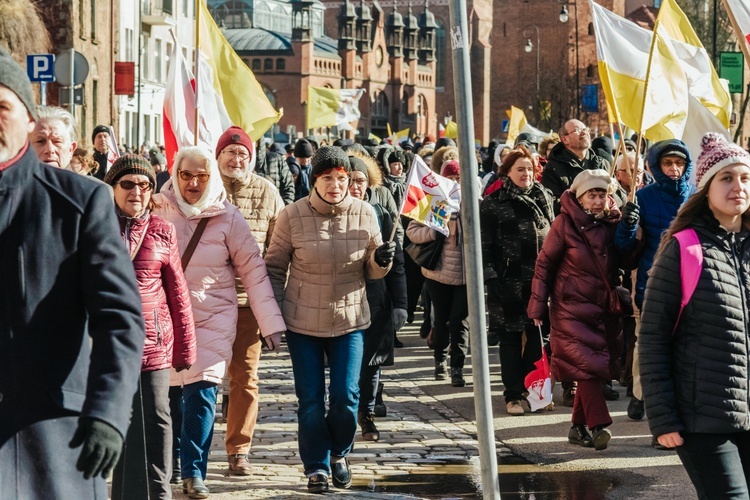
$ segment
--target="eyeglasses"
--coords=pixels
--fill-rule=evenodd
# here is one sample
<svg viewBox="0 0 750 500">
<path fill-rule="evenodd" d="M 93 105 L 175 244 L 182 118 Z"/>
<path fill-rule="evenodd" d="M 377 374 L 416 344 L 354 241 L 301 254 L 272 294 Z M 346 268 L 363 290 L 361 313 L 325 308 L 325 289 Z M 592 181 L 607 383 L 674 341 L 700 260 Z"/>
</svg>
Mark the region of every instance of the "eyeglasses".
<svg viewBox="0 0 750 500">
<path fill-rule="evenodd" d="M 317 178 L 326 184 L 330 185 L 332 184 L 345 185 L 349 182 L 350 178 L 348 176 L 336 177 L 326 175 Z"/>
<path fill-rule="evenodd" d="M 660 165 L 663 167 L 671 168 L 669 167 L 675 166 L 679 168 L 683 168 L 686 164 L 685 160 L 678 159 L 674 160 L 670 159 L 665 159 L 660 161 Z"/>
<path fill-rule="evenodd" d="M 353 185 L 361 186 L 366 185 L 368 181 L 366 180 L 368 179 L 357 179 L 351 181 Z"/>
<path fill-rule="evenodd" d="M 153 187 L 151 183 L 147 181 L 137 183 L 133 181 L 127 180 L 123 180 L 115 183 L 121 185 L 119 186 L 125 190 L 133 190 L 136 186 L 142 191 L 150 191 Z"/>
<path fill-rule="evenodd" d="M 182 170 L 178 170 L 178 174 L 183 181 L 189 182 L 196 178 L 198 182 L 204 183 L 209 182 L 210 174 L 206 173 L 193 174 L 192 172 Z"/>
<path fill-rule="evenodd" d="M 590 128 L 586 127 L 582 128 L 581 127 L 577 127 L 571 131 L 566 131 L 566 135 L 572 135 L 576 134 L 576 135 L 584 133 L 587 135 L 590 134 Z"/>
<path fill-rule="evenodd" d="M 246 153 L 235 150 L 224 150 L 222 153 L 226 156 L 232 158 L 230 157 L 234 157 L 240 160 L 240 161 L 244 161 L 249 159 L 249 155 Z"/>
</svg>

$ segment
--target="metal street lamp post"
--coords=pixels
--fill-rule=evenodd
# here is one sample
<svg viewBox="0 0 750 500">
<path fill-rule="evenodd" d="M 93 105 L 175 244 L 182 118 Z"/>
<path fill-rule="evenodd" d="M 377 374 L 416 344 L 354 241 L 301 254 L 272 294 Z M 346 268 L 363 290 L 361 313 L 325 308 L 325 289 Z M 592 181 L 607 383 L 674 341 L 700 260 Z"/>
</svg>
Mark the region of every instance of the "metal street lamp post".
<svg viewBox="0 0 750 500">
<path fill-rule="evenodd" d="M 575 58 L 576 102 L 576 118 L 580 118 L 580 108 L 581 98 L 580 94 L 581 90 L 579 72 L 579 44 L 578 25 L 577 4 L 577 0 L 570 1 L 566 0 L 557 0 L 562 6 L 562 8 L 559 17 L 560 22 L 565 23 L 569 20 L 568 4 L 572 4 L 574 11 L 575 48 Z"/>
<path fill-rule="evenodd" d="M 529 53 L 533 50 L 534 46 L 528 32 L 532 27 L 536 33 L 536 97 L 535 108 L 538 108 L 539 104 L 540 88 L 540 37 L 539 28 L 533 24 L 523 28 L 522 32 L 522 36 L 526 38 L 527 40 L 524 48 L 525 52 Z M 538 119 L 539 111 L 540 110 L 536 109 Z"/>
</svg>

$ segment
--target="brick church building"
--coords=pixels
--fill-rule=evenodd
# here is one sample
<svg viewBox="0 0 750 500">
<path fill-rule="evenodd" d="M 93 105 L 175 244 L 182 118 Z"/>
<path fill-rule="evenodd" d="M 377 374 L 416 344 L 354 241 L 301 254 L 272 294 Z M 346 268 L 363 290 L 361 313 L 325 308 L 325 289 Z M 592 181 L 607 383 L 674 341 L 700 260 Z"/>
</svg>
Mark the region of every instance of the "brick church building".
<svg viewBox="0 0 750 500">
<path fill-rule="evenodd" d="M 275 132 L 276 140 L 283 140 L 285 134 L 292 138 L 309 133 L 304 129 L 308 86 L 334 88 L 362 88 L 366 91 L 360 102 L 361 117 L 357 126 L 359 136 L 366 137 L 371 133 L 381 137 L 386 137 L 388 124 L 395 131 L 409 128 L 412 134 L 436 134 L 438 122 L 435 87 L 436 69 L 436 25 L 434 16 L 426 5 L 415 13 L 411 9 L 404 15 L 392 10 L 386 11 L 375 1 L 370 5 L 361 0 L 355 4 L 348 0 L 333 8 L 317 0 L 209 0 L 209 9 L 230 44 L 251 69 L 276 108 L 283 108 L 284 114 Z M 313 131 L 316 135 L 337 134 L 334 129 Z"/>
</svg>

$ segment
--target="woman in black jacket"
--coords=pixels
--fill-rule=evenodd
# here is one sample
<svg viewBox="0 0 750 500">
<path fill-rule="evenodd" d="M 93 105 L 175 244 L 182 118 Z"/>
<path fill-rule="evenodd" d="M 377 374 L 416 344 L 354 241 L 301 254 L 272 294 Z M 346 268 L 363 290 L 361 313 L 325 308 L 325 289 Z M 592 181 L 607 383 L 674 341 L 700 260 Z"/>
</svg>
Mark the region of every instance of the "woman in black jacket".
<svg viewBox="0 0 750 500">
<path fill-rule="evenodd" d="M 726 141 L 717 134 L 709 133 L 703 139 L 696 177 L 699 190 L 682 207 L 663 239 L 647 283 L 638 344 L 644 399 L 651 431 L 661 445 L 676 450 L 697 491 L 699 498 L 748 498 L 748 478 L 750 474 L 750 357 L 748 352 L 750 281 L 750 155 L 739 147 Z M 685 229 L 693 229 L 697 235 L 703 259 L 701 267 L 696 260 L 681 257 L 680 243 L 672 236 Z M 697 285 L 684 309 L 680 308 L 683 278 L 700 273 Z"/>
<path fill-rule="evenodd" d="M 525 391 L 524 378 L 541 356 L 541 338 L 538 330 L 525 313 L 531 293 L 531 284 L 534 273 L 536 259 L 554 218 L 552 197 L 549 192 L 534 179 L 534 160 L 529 150 L 522 145 L 508 154 L 499 169 L 499 175 L 503 182 L 502 186 L 484 199 L 481 205 L 480 218 L 485 281 L 488 293 L 489 331 L 499 338 L 503 385 L 507 412 L 511 415 L 524 415 L 524 409 L 521 403 Z M 524 332 L 526 336 L 526 347 L 522 348 Z"/>
</svg>

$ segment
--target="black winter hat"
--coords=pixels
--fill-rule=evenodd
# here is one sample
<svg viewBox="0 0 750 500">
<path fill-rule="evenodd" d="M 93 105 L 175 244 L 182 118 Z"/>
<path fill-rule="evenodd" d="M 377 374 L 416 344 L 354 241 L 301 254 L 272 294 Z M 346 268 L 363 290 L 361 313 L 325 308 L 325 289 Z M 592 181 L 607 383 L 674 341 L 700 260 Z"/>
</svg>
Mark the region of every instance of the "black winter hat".
<svg viewBox="0 0 750 500">
<path fill-rule="evenodd" d="M 348 172 L 352 171 L 348 155 L 340 147 L 324 146 L 317 150 L 311 160 L 312 168 L 311 173 L 313 177 L 317 177 L 327 170 L 335 168 L 341 168 Z"/>
<path fill-rule="evenodd" d="M 369 174 L 368 170 L 367 165 L 363 160 L 354 156 L 349 156 L 349 160 L 351 165 L 351 171 L 358 171 L 364 174 L 369 183 Z"/>
<path fill-rule="evenodd" d="M 110 133 L 110 129 L 108 126 L 104 125 L 97 125 L 93 130 L 91 138 L 93 144 L 97 135 L 102 132 Z"/>
<path fill-rule="evenodd" d="M 156 175 L 152 166 L 144 158 L 139 155 L 133 154 L 127 154 L 117 158 L 110 169 L 106 174 L 103 181 L 112 186 L 122 177 L 129 174 L 137 174 L 147 176 L 153 187 L 156 185 Z"/>
<path fill-rule="evenodd" d="M 0 47 L 0 84 L 8 88 L 16 94 L 27 109 L 32 118 L 36 121 L 37 117 L 34 96 L 29 78 L 26 72 L 10 55 L 4 47 Z"/>
<path fill-rule="evenodd" d="M 309 158 L 313 157 L 313 148 L 309 141 L 305 139 L 301 139 L 297 141 L 294 147 L 294 156 L 297 158 Z"/>
</svg>

